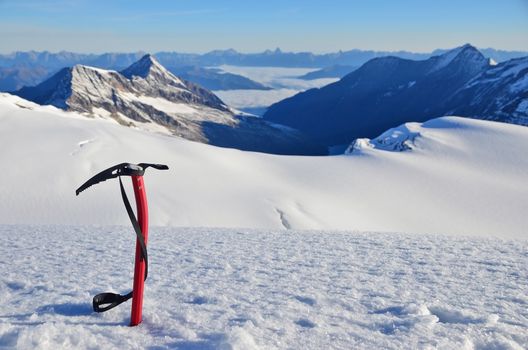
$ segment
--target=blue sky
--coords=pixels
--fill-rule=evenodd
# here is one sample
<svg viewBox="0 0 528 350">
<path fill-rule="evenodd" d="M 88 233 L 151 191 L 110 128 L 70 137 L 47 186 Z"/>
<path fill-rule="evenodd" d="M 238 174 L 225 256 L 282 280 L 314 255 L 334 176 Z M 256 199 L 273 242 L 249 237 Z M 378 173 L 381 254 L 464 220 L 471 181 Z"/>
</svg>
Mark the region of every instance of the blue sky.
<svg viewBox="0 0 528 350">
<path fill-rule="evenodd" d="M 281 0 L 242 1 L 236 0 L 175 0 L 171 1 L 151 0 L 0 0 L 0 52 L 5 53 L 20 50 L 36 50 L 89 52 L 160 51 L 204 52 L 216 49 L 233 48 L 242 52 L 256 52 L 278 47 L 287 51 L 329 52 L 356 48 L 382 50 L 405 50 L 425 52 L 438 48 L 452 48 L 468 42 L 478 47 L 491 47 L 510 50 L 528 50 L 528 0 L 363 0 L 325 0 L 318 1 Z"/>
</svg>

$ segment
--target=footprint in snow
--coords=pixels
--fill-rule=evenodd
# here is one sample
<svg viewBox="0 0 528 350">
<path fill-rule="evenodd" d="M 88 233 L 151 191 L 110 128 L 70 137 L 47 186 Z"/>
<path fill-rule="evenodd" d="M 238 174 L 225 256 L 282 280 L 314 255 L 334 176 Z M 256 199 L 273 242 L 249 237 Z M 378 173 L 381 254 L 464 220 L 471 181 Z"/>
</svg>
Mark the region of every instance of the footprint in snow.
<svg viewBox="0 0 528 350">
<path fill-rule="evenodd" d="M 316 327 L 316 324 L 311 321 L 307 319 L 302 318 L 294 322 L 296 323 L 296 324 L 304 328 L 312 328 Z"/>
<path fill-rule="evenodd" d="M 299 296 L 295 296 L 295 299 L 300 302 L 306 304 L 310 306 L 314 306 L 316 304 L 316 300 L 314 298 L 308 297 Z"/>
<path fill-rule="evenodd" d="M 397 316 L 404 315 L 404 307 L 402 306 L 391 306 L 384 308 L 369 312 L 372 314 L 389 314 Z"/>
<path fill-rule="evenodd" d="M 200 305 L 206 304 L 210 304 L 214 303 L 214 301 L 204 296 L 195 296 L 195 297 L 187 303 L 191 304 Z"/>
<path fill-rule="evenodd" d="M 495 324 L 498 320 L 498 316 L 494 314 L 488 316 L 476 314 L 468 310 L 461 310 L 451 309 L 443 307 L 434 307 L 429 307 L 431 314 L 437 316 L 440 323 L 461 324 Z"/>
</svg>

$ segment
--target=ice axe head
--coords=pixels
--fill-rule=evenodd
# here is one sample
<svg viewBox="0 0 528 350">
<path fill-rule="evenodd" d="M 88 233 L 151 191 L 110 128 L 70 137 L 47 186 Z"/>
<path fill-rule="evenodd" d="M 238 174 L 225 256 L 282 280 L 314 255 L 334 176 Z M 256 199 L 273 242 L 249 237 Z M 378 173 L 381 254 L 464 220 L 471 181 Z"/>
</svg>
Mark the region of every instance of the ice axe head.
<svg viewBox="0 0 528 350">
<path fill-rule="evenodd" d="M 167 165 L 160 164 L 142 163 L 137 164 L 127 163 L 122 163 L 111 167 L 98 173 L 88 180 L 76 190 L 76 195 L 78 195 L 83 191 L 91 186 L 104 181 L 121 176 L 142 176 L 147 168 L 150 167 L 160 170 L 167 170 L 169 169 Z"/>
</svg>

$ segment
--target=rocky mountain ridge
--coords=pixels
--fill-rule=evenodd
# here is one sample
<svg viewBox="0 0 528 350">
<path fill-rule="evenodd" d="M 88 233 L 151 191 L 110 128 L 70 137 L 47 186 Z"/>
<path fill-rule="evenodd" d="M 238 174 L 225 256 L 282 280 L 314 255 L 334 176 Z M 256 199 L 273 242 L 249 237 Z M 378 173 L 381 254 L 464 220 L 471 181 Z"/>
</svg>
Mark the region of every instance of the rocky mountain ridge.
<svg viewBox="0 0 528 350">
<path fill-rule="evenodd" d="M 14 94 L 42 105 L 52 105 L 65 110 L 80 112 L 88 116 L 115 120 L 121 124 L 142 129 L 179 136 L 191 140 L 226 147 L 282 154 L 324 154 L 326 150 L 309 142 L 299 132 L 289 128 L 275 125 L 258 118 L 240 115 L 225 104 L 213 93 L 197 85 L 181 79 L 169 72 L 152 55 L 147 55 L 120 72 L 79 65 L 63 69 L 49 79 L 34 87 L 24 88 Z"/>
<path fill-rule="evenodd" d="M 315 138 L 326 145 L 345 144 L 356 138 L 374 138 L 386 130 L 409 121 L 422 121 L 446 115 L 457 115 L 479 119 L 494 120 L 526 125 L 528 91 L 526 58 L 515 59 L 495 65 L 487 59 L 475 48 L 468 44 L 425 60 L 416 61 L 393 57 L 375 58 L 333 84 L 301 93 L 272 105 L 264 115 L 266 120 L 283 124 L 296 128 Z"/>
</svg>

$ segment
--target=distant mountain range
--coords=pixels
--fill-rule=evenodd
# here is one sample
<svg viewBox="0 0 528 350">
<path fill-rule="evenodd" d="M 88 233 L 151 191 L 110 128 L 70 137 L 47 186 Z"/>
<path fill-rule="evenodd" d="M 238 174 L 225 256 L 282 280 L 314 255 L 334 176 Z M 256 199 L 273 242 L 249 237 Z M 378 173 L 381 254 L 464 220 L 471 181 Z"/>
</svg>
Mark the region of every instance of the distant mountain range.
<svg viewBox="0 0 528 350">
<path fill-rule="evenodd" d="M 332 74 L 347 74 L 339 81 L 321 88 L 309 90 L 272 105 L 261 119 L 245 116 L 227 106 L 212 92 L 190 81 L 197 81 L 212 89 L 267 89 L 267 87 L 246 78 L 208 67 L 172 65 L 170 71 L 163 67 L 152 55 L 145 55 L 121 71 L 109 70 L 77 64 L 70 68 L 63 68 L 37 86 L 18 89 L 15 94 L 40 104 L 50 104 L 63 109 L 114 120 L 122 124 L 181 136 L 191 140 L 240 149 L 282 154 L 326 154 L 325 148 L 320 147 L 346 144 L 355 138 L 375 137 L 387 129 L 409 121 L 421 121 L 445 115 L 456 115 L 528 125 L 528 56 L 496 63 L 506 56 L 519 54 L 493 51 L 500 54 L 495 60 L 486 57 L 474 47 L 468 44 L 425 59 L 422 54 L 399 52 L 404 56 L 419 56 L 419 60 L 390 56 L 373 58 L 357 69 L 352 66 L 336 65 L 305 75 L 306 80 Z M 87 55 L 62 52 L 57 54 L 29 52 L 1 56 L 0 64 L 17 61 L 17 66 L 5 68 L 2 76 L 16 88 L 19 80 L 34 81 L 38 75 L 49 75 L 49 68 L 77 60 L 117 66 L 137 58 L 139 54 L 119 54 Z M 238 62 L 268 64 L 283 58 L 283 66 L 293 62 L 323 62 L 330 54 L 318 55 L 307 53 L 284 53 L 279 50 L 247 55 L 228 50 L 211 52 L 203 55 L 168 53 L 158 53 L 167 62 L 188 62 L 194 59 L 208 65 Z M 359 61 L 378 52 L 353 50 L 335 55 L 334 61 L 353 56 Z M 31 62 L 39 64 L 31 68 Z"/>
<path fill-rule="evenodd" d="M 13 94 L 42 105 L 52 105 L 64 110 L 80 112 L 90 117 L 96 117 L 113 120 L 124 125 L 152 131 L 175 135 L 191 140 L 226 147 L 280 154 L 326 154 L 326 149 L 310 142 L 299 132 L 290 128 L 273 124 L 259 118 L 239 115 L 223 103 L 218 97 L 208 90 L 195 84 L 181 79 L 167 70 L 152 55 L 146 55 L 122 71 L 107 70 L 81 65 L 65 68 L 35 87 L 24 87 Z"/>
<path fill-rule="evenodd" d="M 321 88 L 306 91 L 272 105 L 263 116 L 266 120 L 287 125 L 300 130 L 327 146 L 347 143 L 356 138 L 374 138 L 386 130 L 409 121 L 422 121 L 446 115 L 454 115 L 528 125 L 528 57 L 514 59 L 497 64 L 491 61 L 470 44 L 463 46 L 425 60 L 416 61 L 393 56 L 372 59 L 337 82 Z"/>
<path fill-rule="evenodd" d="M 50 76 L 50 70 L 38 65 L 31 67 L 26 66 L 18 67 L 8 67 L 0 68 L 0 91 L 12 91 L 17 90 L 25 86 L 31 86 L 39 83 Z"/>
<path fill-rule="evenodd" d="M 168 52 L 159 52 L 154 54 L 158 61 L 166 67 L 197 66 L 203 67 L 224 65 L 293 67 L 312 67 L 319 68 L 337 65 L 359 66 L 371 59 L 378 57 L 391 56 L 417 60 L 424 59 L 447 52 L 449 50 L 439 49 L 429 53 L 415 53 L 407 51 L 384 51 L 362 50 L 356 49 L 331 53 L 319 54 L 308 52 L 285 52 L 279 49 L 269 50 L 259 53 L 241 53 L 231 49 L 226 50 L 216 50 L 203 54 Z M 127 53 L 85 54 L 61 51 L 57 53 L 29 51 L 0 55 L 0 67 L 31 66 L 37 64 L 48 69 L 57 69 L 78 64 L 88 65 L 101 68 L 120 69 L 127 67 L 145 55 L 145 52 Z M 486 57 L 490 57 L 499 62 L 528 55 L 528 51 L 507 51 L 488 48 L 480 50 Z"/>
<path fill-rule="evenodd" d="M 159 52 L 154 55 L 158 61 L 174 73 L 178 73 L 182 68 L 191 66 L 204 68 L 222 65 L 253 66 L 299 67 L 322 68 L 335 66 L 347 66 L 358 67 L 371 59 L 390 55 L 403 58 L 419 60 L 443 53 L 448 50 L 436 50 L 431 53 L 416 53 L 405 51 L 388 52 L 390 51 L 354 50 L 323 54 L 316 54 L 309 52 L 284 52 L 279 49 L 266 51 L 259 53 L 241 53 L 229 48 L 229 50 L 217 50 L 202 54 L 170 52 Z M 145 52 L 126 53 L 83 54 L 63 51 L 58 53 L 29 51 L 0 55 L 0 91 L 13 91 L 25 86 L 32 86 L 44 80 L 63 68 L 78 64 L 107 69 L 120 70 L 129 66 L 144 56 Z M 211 89 L 221 85 L 223 90 L 237 89 L 241 86 L 251 86 L 256 89 L 259 83 L 244 81 L 242 76 L 220 77 L 209 71 L 194 71 L 188 79 Z M 487 49 L 482 49 L 484 55 L 500 62 L 514 58 L 527 56 L 528 52 Z M 321 77 L 342 77 L 342 72 L 338 74 L 329 67 L 321 73 Z"/>
</svg>

